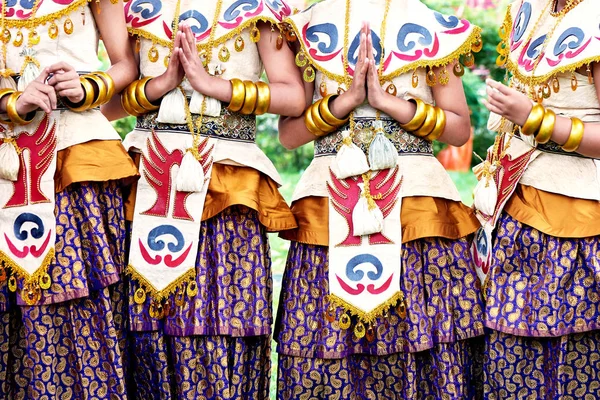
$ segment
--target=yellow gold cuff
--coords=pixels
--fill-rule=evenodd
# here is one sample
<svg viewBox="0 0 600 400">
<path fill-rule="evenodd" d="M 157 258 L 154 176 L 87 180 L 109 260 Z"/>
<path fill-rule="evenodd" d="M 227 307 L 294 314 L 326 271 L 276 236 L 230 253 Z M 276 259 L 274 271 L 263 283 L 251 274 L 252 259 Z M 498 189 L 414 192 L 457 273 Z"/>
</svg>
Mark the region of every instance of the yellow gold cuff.
<svg viewBox="0 0 600 400">
<path fill-rule="evenodd" d="M 320 137 L 325 135 L 326 133 L 320 130 L 315 124 L 312 118 L 312 113 L 310 107 L 305 111 L 304 118 L 305 116 L 305 124 L 307 128 L 311 133 L 317 137 Z"/>
<path fill-rule="evenodd" d="M 95 98 L 94 89 L 91 83 L 84 77 L 80 77 L 80 82 L 83 88 L 84 92 L 84 99 L 82 105 L 77 105 L 73 103 L 67 98 L 63 98 L 63 102 L 71 111 L 76 112 L 83 112 L 91 108 L 91 107 L 94 102 Z"/>
<path fill-rule="evenodd" d="M 97 94 L 94 89 L 95 97 L 94 95 L 94 100 L 90 108 L 94 108 L 102 105 L 108 102 L 109 98 L 107 96 L 108 92 L 108 88 L 103 79 L 96 75 L 88 74 L 81 77 L 91 82 L 95 83 L 98 89 Z"/>
<path fill-rule="evenodd" d="M 446 115 L 443 109 L 438 107 L 434 107 L 436 112 L 436 121 L 435 126 L 432 132 L 426 137 L 424 139 L 431 142 L 438 140 L 443 134 L 445 129 L 446 123 Z"/>
<path fill-rule="evenodd" d="M 148 82 L 154 78 L 150 77 L 145 77 L 137 82 L 135 89 L 135 96 L 138 103 L 141 106 L 148 112 L 155 111 L 159 109 L 159 105 L 154 104 L 150 102 L 146 95 L 146 91 L 145 89 Z"/>
<path fill-rule="evenodd" d="M 244 104 L 240 112 L 245 115 L 249 115 L 253 114 L 257 104 L 258 91 L 257 87 L 255 83 L 250 81 L 244 81 L 245 93 L 245 97 Z"/>
<path fill-rule="evenodd" d="M 107 90 L 106 99 L 106 103 L 114 96 L 115 90 L 114 80 L 112 78 L 108 73 L 101 71 L 96 71 L 91 74 L 99 77 L 105 82 Z"/>
<path fill-rule="evenodd" d="M 529 136 L 535 134 L 538 130 L 543 120 L 545 111 L 543 106 L 538 103 L 534 104 L 530 113 L 526 121 L 522 127 L 521 131 L 524 135 Z"/>
<path fill-rule="evenodd" d="M 311 114 L 311 118 L 315 125 L 319 130 L 323 132 L 330 133 L 334 131 L 336 127 L 330 125 L 325 122 L 321 115 L 319 110 L 322 100 L 318 100 L 318 101 L 311 105 L 308 110 Z"/>
<path fill-rule="evenodd" d="M 546 109 L 545 112 L 544 117 L 540 126 L 538 132 L 535 137 L 535 139 L 538 143 L 543 144 L 549 142 L 552 136 L 555 126 L 556 119 L 556 115 L 551 109 Z"/>
<path fill-rule="evenodd" d="M 431 134 L 436 126 L 437 116 L 436 110 L 434 106 L 427 104 L 425 105 L 426 111 L 426 117 L 421 127 L 417 129 L 412 132 L 415 136 L 423 138 Z"/>
<path fill-rule="evenodd" d="M 325 122 L 335 128 L 339 128 L 348 122 L 349 116 L 343 119 L 339 119 L 332 114 L 329 107 L 329 101 L 334 97 L 338 95 L 329 95 L 322 99 L 319 105 L 319 112 L 324 122 Z"/>
<path fill-rule="evenodd" d="M 228 109 L 233 112 L 239 112 L 244 105 L 245 95 L 246 97 L 246 92 L 244 84 L 241 80 L 237 79 L 231 79 L 230 82 L 232 86 L 232 95 Z"/>
<path fill-rule="evenodd" d="M 26 120 L 19 115 L 16 109 L 16 104 L 19 98 L 23 94 L 22 92 L 14 91 L 9 97 L 7 101 L 6 109 L 8 116 L 12 123 L 19 125 L 26 125 L 32 122 L 33 118 Z"/>
<path fill-rule="evenodd" d="M 571 118 L 572 124 L 571 131 L 568 139 L 566 143 L 562 147 L 563 150 L 567 152 L 574 152 L 578 150 L 580 146 L 584 136 L 584 132 L 585 128 L 584 123 L 580 119 L 576 118 Z"/>
<path fill-rule="evenodd" d="M 125 94 L 127 95 L 128 103 L 131 108 L 138 116 L 146 114 L 148 112 L 144 108 L 138 101 L 136 97 L 136 90 L 138 85 L 137 81 L 132 82 L 125 90 Z"/>
<path fill-rule="evenodd" d="M 265 114 L 268 110 L 270 106 L 271 102 L 271 94 L 269 85 L 261 81 L 257 81 L 256 85 L 258 93 L 257 102 L 256 108 L 254 112 L 255 115 L 261 115 Z"/>
<path fill-rule="evenodd" d="M 1 89 L 0 92 L 0 101 L 6 96 L 12 95 L 12 94 L 16 92 L 16 90 L 7 88 L 8 89 Z M 12 121 L 4 119 L 5 118 L 0 118 L 0 122 L 6 124 L 10 124 L 13 122 Z"/>
<path fill-rule="evenodd" d="M 411 132 L 415 131 L 422 127 L 427 117 L 427 110 L 428 112 L 427 106 L 421 99 L 416 98 L 412 100 L 416 103 L 416 111 L 413 117 L 409 122 L 405 124 L 401 124 L 402 129 L 406 131 Z"/>
</svg>

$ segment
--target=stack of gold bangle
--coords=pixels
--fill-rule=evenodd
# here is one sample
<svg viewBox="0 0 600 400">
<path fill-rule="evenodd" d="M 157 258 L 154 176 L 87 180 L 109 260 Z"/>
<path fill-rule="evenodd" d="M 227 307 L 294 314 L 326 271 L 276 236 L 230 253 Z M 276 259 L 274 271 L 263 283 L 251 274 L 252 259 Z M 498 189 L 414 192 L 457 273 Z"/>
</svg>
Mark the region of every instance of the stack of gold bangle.
<svg viewBox="0 0 600 400">
<path fill-rule="evenodd" d="M 0 122 L 11 125 L 26 125 L 32 122 L 35 116 L 35 113 L 30 113 L 31 117 L 28 119 L 21 117 L 18 113 L 16 109 L 16 105 L 17 101 L 24 92 L 17 91 L 13 89 L 2 89 L 0 92 L 0 102 L 4 97 L 8 96 L 6 107 L 6 112 L 8 116 L 8 120 L 0 118 Z"/>
<path fill-rule="evenodd" d="M 231 79 L 230 82 L 232 86 L 232 95 L 228 109 L 233 112 L 239 112 L 245 115 L 263 115 L 268 111 L 271 101 L 271 95 L 269 85 L 261 81 L 255 83 L 250 81 L 242 81 L 239 79 Z"/>
<path fill-rule="evenodd" d="M 324 98 L 317 101 L 308 108 L 305 112 L 305 123 L 308 130 L 317 137 L 322 137 L 335 131 L 348 122 L 349 116 L 344 119 L 339 119 L 332 114 L 329 107 L 329 102 L 335 95 L 329 95 Z"/>
<path fill-rule="evenodd" d="M 535 103 L 526 121 L 521 128 L 521 133 L 528 136 L 535 135 L 536 142 L 543 144 L 549 142 L 554 131 L 556 120 L 556 115 L 551 109 L 545 109 L 541 104 Z M 584 124 L 580 119 L 571 117 L 572 125 L 569 137 L 567 141 L 561 148 L 567 152 L 574 152 L 578 150 L 583 139 L 584 133 Z"/>
<path fill-rule="evenodd" d="M 73 103 L 66 98 L 62 99 L 63 103 L 72 111 L 77 112 L 83 112 L 93 108 L 95 108 L 107 103 L 111 99 L 114 94 L 114 82 L 111 76 L 104 72 L 98 71 L 89 74 L 81 75 L 80 80 L 84 93 L 84 98 L 80 103 L 76 104 Z"/>
<path fill-rule="evenodd" d="M 446 124 L 446 115 L 443 109 L 425 103 L 419 99 L 413 99 L 417 107 L 415 114 L 411 121 L 400 126 L 407 132 L 412 132 L 414 135 L 430 142 L 437 140 L 443 135 Z"/>
<path fill-rule="evenodd" d="M 159 105 L 153 103 L 146 97 L 146 86 L 153 77 L 146 77 L 144 78 L 133 82 L 121 93 L 121 103 L 124 110 L 130 115 L 138 117 L 147 113 L 155 111 L 159 109 Z"/>
</svg>

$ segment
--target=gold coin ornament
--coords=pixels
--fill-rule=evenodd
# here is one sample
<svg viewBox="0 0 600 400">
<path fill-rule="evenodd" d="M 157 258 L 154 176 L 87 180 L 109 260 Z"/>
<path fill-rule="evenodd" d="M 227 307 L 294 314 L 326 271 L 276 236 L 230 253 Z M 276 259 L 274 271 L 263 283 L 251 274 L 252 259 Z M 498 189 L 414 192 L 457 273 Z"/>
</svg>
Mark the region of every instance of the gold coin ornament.
<svg viewBox="0 0 600 400">
<path fill-rule="evenodd" d="M 218 57 L 220 61 L 225 63 L 225 62 L 229 61 L 230 57 L 230 53 L 229 49 L 225 46 L 222 46 L 219 52 L 219 53 Z"/>
<path fill-rule="evenodd" d="M 358 339 L 362 339 L 366 335 L 366 331 L 365 327 L 363 323 L 359 321 L 356 325 L 354 329 L 354 334 Z"/>
<path fill-rule="evenodd" d="M 341 329 L 346 330 L 350 328 L 351 324 L 351 320 L 348 314 L 344 312 L 340 317 L 339 321 L 339 325 Z"/>
<path fill-rule="evenodd" d="M 311 66 L 309 66 L 304 70 L 303 77 L 306 82 L 314 82 L 314 81 L 316 77 L 316 73 L 313 67 Z"/>
<path fill-rule="evenodd" d="M 478 36 L 474 42 L 471 47 L 472 51 L 476 53 L 480 52 L 482 50 L 483 44 L 482 40 L 480 36 Z"/>
<path fill-rule="evenodd" d="M 456 63 L 453 68 L 453 72 L 455 76 L 460 77 L 462 77 L 463 76 L 465 72 L 464 68 L 460 62 L 456 62 Z"/>
<path fill-rule="evenodd" d="M 464 62 L 463 64 L 467 67 L 473 67 L 475 62 L 474 57 L 474 55 L 470 52 L 464 56 Z"/>
<path fill-rule="evenodd" d="M 7 272 L 5 268 L 1 267 L 0 268 L 0 283 L 3 282 L 5 282 L 7 279 Z"/>
<path fill-rule="evenodd" d="M 40 289 L 38 285 L 27 285 L 22 289 L 21 294 L 21 296 L 27 305 L 31 305 L 30 306 L 35 304 L 39 301 L 41 297 L 41 293 Z"/>
<path fill-rule="evenodd" d="M 252 29 L 251 32 L 250 37 L 251 35 L 251 39 L 254 43 L 258 43 L 259 42 L 261 37 L 260 31 L 255 25 Z"/>
<path fill-rule="evenodd" d="M 155 45 L 153 44 L 151 48 L 149 49 L 148 54 L 148 59 L 153 63 L 157 62 L 159 57 L 159 54 L 157 49 Z"/>
<path fill-rule="evenodd" d="M 282 34 L 280 33 L 277 39 L 276 44 L 276 49 L 279 50 L 283 47 L 284 39 Z"/>
<path fill-rule="evenodd" d="M 11 33 L 9 29 L 7 28 L 6 27 L 3 31 L 2 35 L 2 39 L 1 39 L 3 43 L 7 43 L 10 41 L 11 37 Z"/>
<path fill-rule="evenodd" d="M 40 37 L 36 30 L 34 29 L 35 30 L 31 30 L 28 35 L 28 44 L 29 46 L 33 46 L 39 44 L 40 40 Z"/>
<path fill-rule="evenodd" d="M 44 290 L 48 290 L 51 286 L 52 282 L 50 275 L 47 273 L 43 275 L 42 275 L 39 280 L 39 284 L 40 288 Z"/>
<path fill-rule="evenodd" d="M 165 68 L 168 68 L 170 62 L 171 56 L 169 53 L 167 56 L 166 55 L 163 61 Z"/>
<path fill-rule="evenodd" d="M 391 83 L 387 86 L 386 91 L 387 93 L 393 96 L 396 96 L 397 94 L 397 87 L 392 83 Z"/>
<path fill-rule="evenodd" d="M 143 288 L 139 288 L 135 291 L 134 295 L 134 299 L 135 303 L 140 305 L 145 303 L 146 299 L 146 293 L 144 289 Z"/>
<path fill-rule="evenodd" d="M 69 18 L 68 17 L 64 23 L 63 29 L 64 27 L 64 32 L 69 35 L 73 33 L 73 23 L 71 19 Z"/>
<path fill-rule="evenodd" d="M 295 58 L 295 62 L 298 67 L 303 67 L 307 65 L 308 61 L 308 60 L 305 54 L 302 51 L 298 52 L 298 53 Z"/>
<path fill-rule="evenodd" d="M 59 33 L 59 29 L 56 23 L 54 22 L 52 22 L 48 29 L 48 35 L 51 39 L 55 39 L 57 38 Z"/>
<path fill-rule="evenodd" d="M 404 319 L 404 317 L 405 319 L 407 314 L 406 312 L 406 308 L 404 300 L 405 299 L 401 299 L 398 303 L 396 310 L 399 316 Z"/>
<path fill-rule="evenodd" d="M 19 30 L 17 33 L 13 42 L 13 45 L 16 47 L 20 47 L 23 43 L 24 38 L 22 32 Z"/>
<path fill-rule="evenodd" d="M 375 341 L 375 331 L 373 327 L 371 326 L 369 326 L 366 331 L 366 337 L 369 343 L 371 343 Z"/>
<path fill-rule="evenodd" d="M 198 287 L 196 282 L 195 281 L 191 281 L 187 286 L 186 290 L 187 296 L 191 298 L 196 296 L 198 293 Z"/>
<path fill-rule="evenodd" d="M 428 86 L 435 86 L 437 82 L 437 78 L 434 71 L 431 69 L 427 72 L 426 77 L 426 81 Z"/>
<path fill-rule="evenodd" d="M 333 323 L 335 321 L 336 313 L 335 307 L 332 305 L 330 305 L 327 310 L 325 315 L 326 319 L 329 323 Z"/>
<path fill-rule="evenodd" d="M 572 91 L 576 91 L 578 87 L 578 81 L 576 76 L 574 75 L 576 74 L 572 74 L 571 79 L 571 85 Z"/>
<path fill-rule="evenodd" d="M 549 84 L 548 83 L 544 83 L 544 84 L 542 87 L 542 96 L 545 100 L 546 99 L 550 98 L 552 92 Z"/>
<path fill-rule="evenodd" d="M 325 98 L 328 94 L 327 83 L 324 81 L 322 81 L 319 86 L 319 90 L 321 97 Z"/>
<path fill-rule="evenodd" d="M 554 92 L 554 93 L 558 93 L 560 90 L 560 83 L 557 77 L 555 75 L 552 80 L 552 88 Z"/>
<path fill-rule="evenodd" d="M 415 69 L 413 72 L 411 82 L 413 88 L 417 88 L 419 83 L 419 78 L 417 74 L 417 70 Z"/>
<path fill-rule="evenodd" d="M 183 290 L 179 290 L 175 295 L 174 301 L 176 306 L 179 307 L 180 307 L 184 306 L 185 302 L 185 291 Z"/>
<path fill-rule="evenodd" d="M 448 72 L 446 68 L 443 68 L 440 73 L 439 78 L 439 83 L 442 85 L 447 85 L 449 82 L 449 76 Z"/>
<path fill-rule="evenodd" d="M 17 283 L 16 279 L 14 275 L 11 275 L 8 281 L 8 287 L 11 292 L 16 292 L 17 288 Z"/>
<path fill-rule="evenodd" d="M 243 51 L 245 47 L 245 43 L 243 38 L 241 36 L 237 36 L 234 45 L 234 47 L 237 52 L 241 52 Z"/>
</svg>

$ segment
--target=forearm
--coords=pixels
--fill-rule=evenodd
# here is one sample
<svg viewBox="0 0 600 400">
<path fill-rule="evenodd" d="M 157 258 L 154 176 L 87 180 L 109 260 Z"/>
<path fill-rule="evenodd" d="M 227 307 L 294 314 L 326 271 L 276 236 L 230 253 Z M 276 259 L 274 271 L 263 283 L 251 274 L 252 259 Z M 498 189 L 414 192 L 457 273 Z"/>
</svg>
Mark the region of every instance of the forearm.
<svg viewBox="0 0 600 400">
<path fill-rule="evenodd" d="M 115 95 L 109 102 L 101 107 L 101 111 L 108 120 L 112 121 L 127 117 L 129 114 L 122 108 L 121 101 L 121 95 Z"/>
<path fill-rule="evenodd" d="M 600 158 L 600 123 L 585 123 L 584 128 L 585 126 L 583 139 L 577 153 L 581 154 L 588 157 L 596 158 Z M 564 145 L 567 141 L 570 135 L 572 126 L 571 119 L 566 117 L 556 117 L 556 121 L 554 127 L 551 138 L 552 141 L 560 145 Z"/>
<path fill-rule="evenodd" d="M 279 138 L 282 145 L 288 150 L 292 150 L 302 146 L 315 140 L 316 138 L 306 127 L 303 116 L 299 117 L 282 117 L 279 121 Z"/>
</svg>

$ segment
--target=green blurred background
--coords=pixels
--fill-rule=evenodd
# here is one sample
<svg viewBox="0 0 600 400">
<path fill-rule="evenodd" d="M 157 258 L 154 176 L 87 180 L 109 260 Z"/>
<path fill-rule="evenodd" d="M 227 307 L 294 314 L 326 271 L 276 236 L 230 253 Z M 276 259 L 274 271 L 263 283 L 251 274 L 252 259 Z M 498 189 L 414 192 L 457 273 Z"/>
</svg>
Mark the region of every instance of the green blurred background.
<svg viewBox="0 0 600 400">
<path fill-rule="evenodd" d="M 484 44 L 482 51 L 476 55 L 476 66 L 466 72 L 463 78 L 464 89 L 471 112 L 471 119 L 474 130 L 473 152 L 484 158 L 486 150 L 493 142 L 494 135 L 486 129 L 488 113 L 481 101 L 485 94 L 485 78 L 490 77 L 497 80 L 503 80 L 505 72 L 496 66 L 495 61 L 497 56 L 496 47 L 499 42 L 498 28 L 504 16 L 508 0 L 421 0 L 432 8 L 443 13 L 457 15 L 468 20 L 482 28 L 483 32 L 482 36 Z M 313 153 L 312 143 L 294 151 L 287 151 L 279 143 L 277 135 L 277 117 L 272 115 L 259 116 L 258 124 L 257 143 L 273 162 L 280 172 L 284 182 L 281 191 L 285 198 L 289 201 L 295 186 L 301 174 L 311 161 Z M 274 307 L 277 308 L 288 244 L 275 235 L 271 235 L 274 289 Z M 476 180 L 471 172 L 457 172 L 449 171 L 459 190 L 465 204 L 472 204 L 472 193 Z M 127 118 L 114 123 L 122 138 L 133 129 L 135 119 Z M 274 343 L 273 348 L 273 376 L 271 388 L 271 398 L 275 399 L 277 362 Z M 290 0 L 290 4 L 300 9 L 305 5 L 315 3 L 319 0 Z M 436 154 L 444 148 L 443 144 L 435 143 Z M 473 157 L 472 164 L 477 164 L 478 157 Z M 102 59 L 108 58 L 103 54 Z"/>
</svg>

